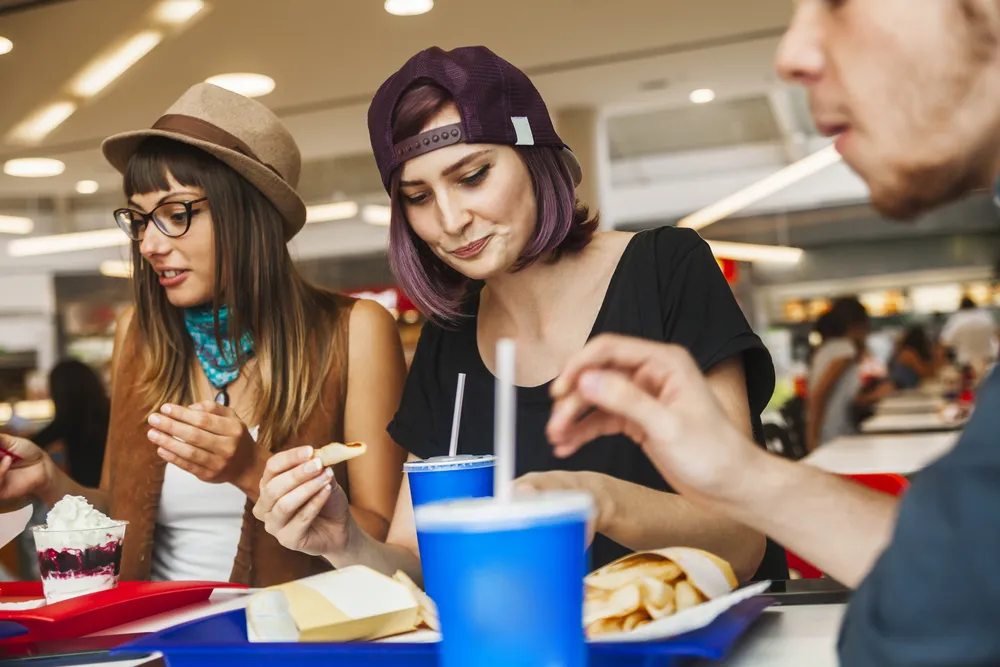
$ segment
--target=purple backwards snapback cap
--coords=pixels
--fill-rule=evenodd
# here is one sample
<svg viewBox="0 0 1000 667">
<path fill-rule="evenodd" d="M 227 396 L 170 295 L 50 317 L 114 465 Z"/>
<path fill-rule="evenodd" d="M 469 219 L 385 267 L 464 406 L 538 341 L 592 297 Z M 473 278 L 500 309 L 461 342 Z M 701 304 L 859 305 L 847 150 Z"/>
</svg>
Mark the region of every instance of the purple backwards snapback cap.
<svg viewBox="0 0 1000 667">
<path fill-rule="evenodd" d="M 458 143 L 495 144 L 515 146 L 548 146 L 562 149 L 561 155 L 576 185 L 582 181 L 582 170 L 576 157 L 556 133 L 544 101 L 528 77 L 518 69 L 485 47 L 475 46 L 446 51 L 435 46 L 419 53 L 408 61 L 380 87 L 369 108 L 368 122 L 371 144 L 384 186 L 389 192 L 392 174 L 407 160 L 438 148 Z M 413 85 L 426 82 L 437 85 L 453 96 L 463 122 L 433 129 L 395 143 L 392 136 L 392 119 L 400 99 Z"/>
</svg>

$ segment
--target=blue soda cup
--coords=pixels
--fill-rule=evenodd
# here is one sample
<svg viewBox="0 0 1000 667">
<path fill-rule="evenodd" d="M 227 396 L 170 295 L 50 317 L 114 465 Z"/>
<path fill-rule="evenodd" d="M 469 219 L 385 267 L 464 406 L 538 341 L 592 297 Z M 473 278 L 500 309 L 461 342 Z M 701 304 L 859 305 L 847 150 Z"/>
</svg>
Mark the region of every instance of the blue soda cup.
<svg viewBox="0 0 1000 667">
<path fill-rule="evenodd" d="M 586 493 L 554 492 L 503 502 L 490 499 L 475 499 L 428 504 L 415 510 L 426 591 L 437 604 L 442 630 L 441 667 L 583 667 L 588 663 L 583 624 L 583 579 L 585 575 L 586 526 L 593 513 L 593 501 Z"/>
<path fill-rule="evenodd" d="M 494 490 L 494 478 L 495 456 L 491 455 L 474 456 L 470 455 L 460 455 L 455 457 L 443 456 L 404 464 L 404 471 L 408 476 L 412 505 L 416 507 L 433 502 L 471 498 L 492 497 Z"/>
</svg>

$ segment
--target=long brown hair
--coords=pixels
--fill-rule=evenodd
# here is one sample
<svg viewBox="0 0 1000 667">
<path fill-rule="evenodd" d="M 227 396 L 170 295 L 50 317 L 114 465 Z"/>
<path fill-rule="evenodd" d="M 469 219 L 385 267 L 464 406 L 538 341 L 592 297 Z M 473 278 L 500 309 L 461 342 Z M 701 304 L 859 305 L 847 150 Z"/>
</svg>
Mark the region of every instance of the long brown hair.
<svg viewBox="0 0 1000 667">
<path fill-rule="evenodd" d="M 224 303 L 229 311 L 227 338 L 235 342 L 248 333 L 253 339 L 257 363 L 248 377 L 257 393 L 254 418 L 260 423 L 259 443 L 269 449 L 291 437 L 299 425 L 317 406 L 322 384 L 334 361 L 333 325 L 339 304 L 335 295 L 308 283 L 296 270 L 287 248 L 280 214 L 263 194 L 233 170 L 204 151 L 168 139 L 152 138 L 144 141 L 129 162 L 123 180 L 126 195 L 170 190 L 168 174 L 183 186 L 203 188 L 212 212 L 215 256 L 214 296 L 216 336 L 221 341 L 217 311 Z M 185 328 L 182 311 L 169 303 L 152 267 L 142 258 L 137 241 L 132 243 L 133 292 L 137 319 L 144 341 L 146 362 L 141 375 L 145 395 L 152 407 L 192 400 L 194 392 L 192 370 L 196 361 L 193 344 Z"/>
</svg>

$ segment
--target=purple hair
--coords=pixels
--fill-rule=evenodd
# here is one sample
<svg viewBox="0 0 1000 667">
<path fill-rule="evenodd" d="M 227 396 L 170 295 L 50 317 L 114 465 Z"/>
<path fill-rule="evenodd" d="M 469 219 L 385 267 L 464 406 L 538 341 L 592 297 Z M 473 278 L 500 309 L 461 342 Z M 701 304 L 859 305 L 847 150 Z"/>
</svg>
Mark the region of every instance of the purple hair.
<svg viewBox="0 0 1000 667">
<path fill-rule="evenodd" d="M 532 179 L 537 208 L 537 222 L 534 234 L 511 270 L 519 271 L 548 255 L 555 261 L 563 252 L 576 252 L 587 246 L 598 226 L 597 216 L 590 218 L 589 209 L 577 201 L 572 177 L 556 148 L 517 146 L 516 150 L 524 162 Z M 406 217 L 399 193 L 400 171 L 396 170 L 391 179 L 391 218 L 389 236 L 389 261 L 391 269 L 402 289 L 424 314 L 440 324 L 457 322 L 463 315 L 461 307 L 469 279 L 443 262 L 412 229 Z M 396 109 L 392 128 L 394 141 L 398 142 L 418 134 L 430 119 L 452 100 L 449 93 L 434 84 L 423 84 L 413 88 L 403 95 Z"/>
</svg>

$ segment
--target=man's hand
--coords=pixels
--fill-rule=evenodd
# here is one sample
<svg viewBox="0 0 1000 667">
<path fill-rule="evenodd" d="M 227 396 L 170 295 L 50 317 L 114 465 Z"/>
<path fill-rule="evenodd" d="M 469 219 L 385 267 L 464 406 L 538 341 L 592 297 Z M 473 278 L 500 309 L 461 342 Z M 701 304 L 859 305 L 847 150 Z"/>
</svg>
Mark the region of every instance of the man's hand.
<svg viewBox="0 0 1000 667">
<path fill-rule="evenodd" d="M 595 339 L 570 360 L 565 371 L 553 384 L 553 395 L 557 399 L 546 431 L 559 457 L 569 456 L 587 442 L 604 435 L 623 434 L 640 444 L 665 478 L 679 492 L 711 497 L 743 477 L 743 465 L 758 449 L 732 425 L 691 356 L 681 347 L 613 335 L 604 335 Z"/>
</svg>

